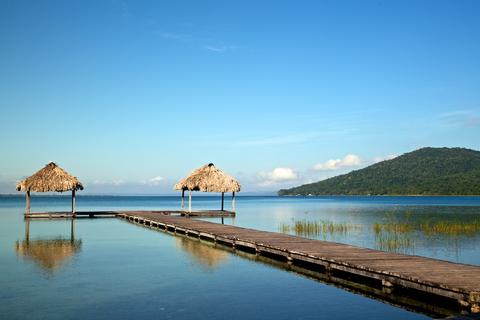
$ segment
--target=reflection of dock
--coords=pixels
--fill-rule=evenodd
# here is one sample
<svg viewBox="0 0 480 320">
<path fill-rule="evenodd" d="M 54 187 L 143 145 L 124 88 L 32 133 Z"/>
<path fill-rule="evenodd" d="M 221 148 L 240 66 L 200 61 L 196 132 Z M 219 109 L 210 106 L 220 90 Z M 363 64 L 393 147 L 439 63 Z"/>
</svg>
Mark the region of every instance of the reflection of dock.
<svg viewBox="0 0 480 320">
<path fill-rule="evenodd" d="M 25 218 L 34 219 L 60 219 L 83 218 L 107 218 L 116 217 L 119 212 L 117 211 L 78 211 L 73 214 L 72 212 L 33 212 L 25 213 L 24 216 Z M 223 210 L 211 210 L 191 211 L 193 212 L 186 211 L 164 210 L 159 211 L 133 211 L 130 213 L 135 214 L 139 212 L 148 214 L 149 213 L 160 215 L 170 215 L 200 217 L 235 217 L 235 212 Z"/>
<path fill-rule="evenodd" d="M 390 253 L 348 245 L 304 238 L 278 233 L 261 231 L 154 213 L 140 212 L 119 212 L 118 216 L 127 220 L 185 236 L 193 237 L 234 248 L 240 252 L 248 252 L 260 257 L 286 262 L 289 270 L 302 269 L 304 274 L 308 274 L 324 280 L 366 295 L 397 305 L 405 305 L 407 309 L 419 310 L 432 315 L 452 315 L 462 310 L 468 312 L 480 312 L 480 267 L 450 262 L 417 256 Z"/>
</svg>

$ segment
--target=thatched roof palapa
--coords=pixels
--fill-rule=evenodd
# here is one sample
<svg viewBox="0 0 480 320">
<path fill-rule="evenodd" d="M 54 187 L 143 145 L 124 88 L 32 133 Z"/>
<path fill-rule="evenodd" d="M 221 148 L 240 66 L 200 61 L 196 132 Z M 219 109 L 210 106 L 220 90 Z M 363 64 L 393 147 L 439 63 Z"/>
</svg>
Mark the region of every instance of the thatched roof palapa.
<svg viewBox="0 0 480 320">
<path fill-rule="evenodd" d="M 215 167 L 213 162 L 194 171 L 187 177 L 183 179 L 175 185 L 174 190 L 184 190 L 208 192 L 239 192 L 241 186 L 237 180 Z"/>
<path fill-rule="evenodd" d="M 18 183 L 16 187 L 17 191 L 49 192 L 60 192 L 78 190 L 83 190 L 83 185 L 77 178 L 69 174 L 52 161 L 43 168 L 31 176 Z"/>
</svg>

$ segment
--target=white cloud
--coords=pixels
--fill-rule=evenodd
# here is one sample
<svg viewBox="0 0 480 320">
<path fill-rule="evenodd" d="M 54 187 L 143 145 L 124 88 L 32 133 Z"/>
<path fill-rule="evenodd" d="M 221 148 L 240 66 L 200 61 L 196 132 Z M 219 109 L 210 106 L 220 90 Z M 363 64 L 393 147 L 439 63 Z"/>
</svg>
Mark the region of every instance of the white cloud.
<svg viewBox="0 0 480 320">
<path fill-rule="evenodd" d="M 204 48 L 210 51 L 217 52 L 225 52 L 228 48 L 225 46 L 213 46 L 207 45 L 205 46 L 204 47 Z"/>
<path fill-rule="evenodd" d="M 469 110 L 460 110 L 462 111 L 457 111 L 440 114 L 440 118 L 447 124 L 460 126 L 473 127 L 480 126 L 480 116 L 478 112 L 474 112 Z"/>
<path fill-rule="evenodd" d="M 90 183 L 92 186 L 105 187 L 112 187 L 117 188 L 115 187 L 130 188 L 137 188 L 141 186 L 147 187 L 158 186 L 162 186 L 169 182 L 163 177 L 159 176 L 155 176 L 155 177 L 148 179 L 137 181 L 127 181 L 119 179 L 117 180 L 95 180 Z"/>
<path fill-rule="evenodd" d="M 229 45 L 219 44 L 215 45 L 205 44 L 211 40 L 195 37 L 189 34 L 161 31 L 157 30 L 153 32 L 162 38 L 166 40 L 172 41 L 180 43 L 201 49 L 216 53 L 223 53 L 229 51 L 235 51 L 240 47 L 233 45 Z"/>
<path fill-rule="evenodd" d="M 312 168 L 316 171 L 333 170 L 349 167 L 359 166 L 362 162 L 359 156 L 352 154 L 348 154 L 342 159 L 332 159 L 327 161 L 323 163 L 318 163 Z"/>
<path fill-rule="evenodd" d="M 182 42 L 187 43 L 192 42 L 192 36 L 187 34 L 181 34 L 177 33 L 165 32 L 160 31 L 160 32 L 157 31 L 156 33 L 161 37 L 165 39 L 170 40 Z"/>
<path fill-rule="evenodd" d="M 131 16 L 131 14 L 128 4 L 124 1 L 122 1 L 120 2 L 121 6 L 121 11 L 124 18 L 127 18 Z"/>
<path fill-rule="evenodd" d="M 391 154 L 385 157 L 382 157 L 378 156 L 373 158 L 372 162 L 373 164 L 387 160 L 390 160 L 395 158 L 399 155 L 393 154 Z"/>
<path fill-rule="evenodd" d="M 148 180 L 148 184 L 155 186 L 157 186 L 161 184 L 165 179 L 164 178 L 160 176 L 155 176 L 157 177 L 154 177 Z"/>
<path fill-rule="evenodd" d="M 126 182 L 124 180 L 118 179 L 120 180 L 103 181 L 105 180 L 94 180 L 92 183 L 92 184 L 97 185 L 104 185 L 117 186 L 124 185 Z"/>
<path fill-rule="evenodd" d="M 293 135 L 291 136 L 280 136 L 261 139 L 244 141 L 239 142 L 240 145 L 251 146 L 277 145 L 282 145 L 286 144 L 299 143 L 307 141 L 310 139 L 310 136 L 297 135 Z"/>
<path fill-rule="evenodd" d="M 210 51 L 218 53 L 228 52 L 226 51 L 232 52 L 237 50 L 241 47 L 234 45 L 204 45 L 203 48 Z"/>
<path fill-rule="evenodd" d="M 340 135 L 345 134 L 345 131 L 325 131 L 321 132 L 310 132 L 298 133 L 287 135 L 269 137 L 252 140 L 238 141 L 238 144 L 244 146 L 253 146 L 276 145 L 280 145 L 301 143 L 313 141 L 323 136 Z"/>
<path fill-rule="evenodd" d="M 286 181 L 293 180 L 298 178 L 298 175 L 293 169 L 289 168 L 275 168 L 273 171 L 268 174 L 269 179 L 275 181 Z"/>
<path fill-rule="evenodd" d="M 261 172 L 258 174 L 261 180 L 260 186 L 267 186 L 279 183 L 296 180 L 299 176 L 297 172 L 293 169 L 284 167 L 280 167 L 268 172 Z"/>
</svg>

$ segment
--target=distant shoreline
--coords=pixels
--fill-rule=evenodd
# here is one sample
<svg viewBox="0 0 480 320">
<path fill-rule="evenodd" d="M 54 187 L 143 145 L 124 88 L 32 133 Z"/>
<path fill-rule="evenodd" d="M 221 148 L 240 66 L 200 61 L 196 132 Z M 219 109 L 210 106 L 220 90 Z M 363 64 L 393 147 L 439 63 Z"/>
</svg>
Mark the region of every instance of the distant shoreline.
<svg viewBox="0 0 480 320">
<path fill-rule="evenodd" d="M 415 194 L 410 194 L 406 195 L 400 194 L 368 195 L 360 194 L 334 194 L 312 195 L 287 195 L 265 194 L 238 194 L 238 197 L 273 197 L 284 198 L 288 197 L 292 198 L 307 197 L 311 198 L 320 197 L 480 197 L 480 195 L 437 195 Z M 76 197 L 180 197 L 180 194 L 80 194 Z M 33 193 L 32 196 L 37 197 L 71 197 L 70 193 L 66 192 L 66 193 L 47 194 L 37 193 Z M 194 193 L 194 196 L 203 197 L 216 197 L 218 193 L 199 193 Z M 16 194 L 0 194 L 0 197 L 19 197 L 24 198 L 26 194 L 22 193 Z"/>
<path fill-rule="evenodd" d="M 78 197 L 181 197 L 181 193 L 175 194 L 83 194 L 79 192 L 75 195 Z M 47 194 L 37 193 L 30 194 L 34 197 L 71 197 L 71 195 L 68 191 L 63 193 L 49 193 Z M 251 194 L 248 193 L 244 194 L 235 195 L 235 197 L 277 197 L 279 196 L 273 193 L 269 194 Z M 221 193 L 209 193 L 200 192 L 196 193 L 193 193 L 193 197 L 217 197 Z M 16 194 L 0 194 L 0 197 L 18 197 L 25 198 L 25 192 L 20 193 Z M 225 194 L 225 199 L 229 199 L 228 194 Z"/>
<path fill-rule="evenodd" d="M 412 197 L 479 197 L 480 195 L 480 194 L 476 195 L 447 195 L 449 194 L 443 195 L 438 195 L 434 194 L 430 195 L 426 194 L 388 194 L 376 195 L 356 194 L 324 194 L 320 195 L 276 195 L 279 197 L 310 197 L 333 196 L 342 196 L 349 197 L 347 196 L 358 197 Z"/>
</svg>

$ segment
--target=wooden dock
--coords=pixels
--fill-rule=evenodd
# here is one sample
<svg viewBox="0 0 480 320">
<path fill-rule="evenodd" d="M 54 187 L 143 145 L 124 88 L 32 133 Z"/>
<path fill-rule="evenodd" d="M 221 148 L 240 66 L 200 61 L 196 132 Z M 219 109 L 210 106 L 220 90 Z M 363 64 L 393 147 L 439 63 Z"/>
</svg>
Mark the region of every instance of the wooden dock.
<svg viewBox="0 0 480 320">
<path fill-rule="evenodd" d="M 84 218 L 97 218 L 116 217 L 118 213 L 117 211 L 76 211 L 75 215 L 71 212 L 33 212 L 25 213 L 23 217 L 30 219 L 61 219 Z M 144 213 L 152 213 L 158 215 L 184 216 L 199 217 L 235 217 L 235 212 L 224 210 L 213 210 L 191 211 L 160 210 L 158 211 L 144 211 Z M 134 211 L 138 213 L 140 211 Z"/>
<path fill-rule="evenodd" d="M 81 211 L 75 213 L 75 217 L 71 212 L 32 212 L 24 214 L 24 218 L 29 219 L 62 219 L 83 218 L 93 218 L 116 217 L 118 212 L 112 211 L 84 211 L 86 212 Z"/>
<path fill-rule="evenodd" d="M 230 247 L 239 252 L 246 252 L 278 261 L 283 261 L 287 265 L 322 274 L 327 279 L 342 279 L 350 283 L 359 283 L 360 287 L 370 286 L 376 296 L 383 295 L 383 300 L 388 302 L 388 296 L 398 295 L 398 299 L 391 299 L 390 303 L 401 300 L 401 296 L 414 297 L 422 300 L 421 304 L 433 314 L 451 315 L 455 313 L 440 312 L 437 310 L 457 310 L 464 313 L 480 313 L 480 267 L 417 256 L 404 255 L 357 247 L 349 245 L 309 239 L 279 233 L 262 231 L 220 224 L 156 212 L 139 211 L 117 212 L 117 217 L 136 223 L 181 235 L 200 239 Z M 452 308 L 446 307 L 452 304 Z"/>
</svg>

